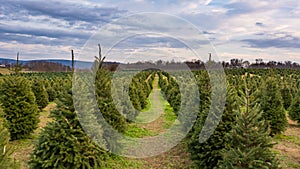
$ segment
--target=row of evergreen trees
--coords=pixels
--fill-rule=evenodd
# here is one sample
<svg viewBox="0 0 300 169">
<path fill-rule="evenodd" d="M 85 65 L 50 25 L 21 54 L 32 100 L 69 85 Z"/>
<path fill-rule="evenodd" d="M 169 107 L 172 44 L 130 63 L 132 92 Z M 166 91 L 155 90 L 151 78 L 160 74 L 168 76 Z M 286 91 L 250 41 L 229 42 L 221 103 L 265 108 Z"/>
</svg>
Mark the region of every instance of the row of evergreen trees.
<svg viewBox="0 0 300 169">
<path fill-rule="evenodd" d="M 199 135 L 204 125 L 209 110 L 210 98 L 210 89 L 208 77 L 205 73 L 198 71 L 193 73 L 197 80 L 201 99 L 200 110 L 198 117 L 187 139 L 192 159 L 193 159 L 195 168 L 278 168 L 278 162 L 275 156 L 270 150 L 273 146 L 271 136 L 284 132 L 287 126 L 286 110 L 288 110 L 290 118 L 297 121 L 295 116 L 299 115 L 299 94 L 294 95 L 291 93 L 286 94 L 286 90 L 290 90 L 291 86 L 282 86 L 281 77 L 272 73 L 257 75 L 248 73 L 236 75 L 228 75 L 227 97 L 224 112 L 221 120 L 214 132 L 205 142 L 199 142 Z M 178 90 L 178 85 L 170 82 L 168 75 L 163 75 L 166 77 L 160 77 L 162 86 L 169 89 L 174 88 Z M 180 102 L 175 96 L 168 99 L 171 105 Z M 289 97 L 290 100 L 284 100 L 285 97 Z M 296 78 L 290 76 L 291 80 Z"/>
</svg>

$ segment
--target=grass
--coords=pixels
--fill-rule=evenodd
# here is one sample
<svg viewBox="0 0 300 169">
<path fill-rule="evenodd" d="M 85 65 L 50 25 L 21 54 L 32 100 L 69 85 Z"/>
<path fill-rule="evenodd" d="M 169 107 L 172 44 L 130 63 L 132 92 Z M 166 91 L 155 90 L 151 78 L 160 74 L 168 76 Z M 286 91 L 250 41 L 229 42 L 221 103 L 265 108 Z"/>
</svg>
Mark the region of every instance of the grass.
<svg viewBox="0 0 300 169">
<path fill-rule="evenodd" d="M 285 141 L 290 142 L 299 146 L 300 146 L 300 139 L 298 137 L 294 136 L 287 135 L 281 134 L 274 136 L 275 141 L 280 142 Z"/>
<path fill-rule="evenodd" d="M 177 118 L 177 116 L 174 112 L 174 110 L 166 100 L 164 112 L 165 112 L 165 121 L 163 125 L 163 128 L 167 129 L 171 127 Z"/>
<path fill-rule="evenodd" d="M 139 127 L 135 124 L 130 124 L 125 132 L 125 135 L 129 137 L 137 138 L 141 138 L 147 136 L 153 136 L 158 135 L 158 133 L 153 131 L 147 130 L 149 129 Z"/>
<path fill-rule="evenodd" d="M 143 163 L 141 161 L 137 161 L 129 159 L 115 155 L 113 155 L 107 160 L 103 167 L 103 168 L 110 169 L 133 169 L 142 168 Z"/>
<path fill-rule="evenodd" d="M 295 122 L 294 122 L 289 119 L 288 118 L 289 125 L 284 133 L 285 134 L 279 134 L 275 136 L 274 137 L 274 141 L 278 143 L 273 148 L 275 152 L 277 152 L 282 168 L 290 169 L 299 168 L 300 168 L 300 127 L 295 125 Z"/>
</svg>

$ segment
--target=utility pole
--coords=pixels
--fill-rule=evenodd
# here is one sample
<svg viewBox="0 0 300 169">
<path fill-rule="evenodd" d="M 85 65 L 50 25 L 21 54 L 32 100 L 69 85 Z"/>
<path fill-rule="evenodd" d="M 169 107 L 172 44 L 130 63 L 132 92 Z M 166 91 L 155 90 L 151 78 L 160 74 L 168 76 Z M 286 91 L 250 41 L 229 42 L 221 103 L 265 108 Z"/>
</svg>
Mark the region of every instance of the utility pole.
<svg viewBox="0 0 300 169">
<path fill-rule="evenodd" d="M 72 58 L 72 72 L 74 72 L 74 52 L 72 48 L 71 52 Z"/>
<path fill-rule="evenodd" d="M 212 55 L 213 54 L 209 53 L 209 62 L 213 61 L 212 60 Z"/>
</svg>

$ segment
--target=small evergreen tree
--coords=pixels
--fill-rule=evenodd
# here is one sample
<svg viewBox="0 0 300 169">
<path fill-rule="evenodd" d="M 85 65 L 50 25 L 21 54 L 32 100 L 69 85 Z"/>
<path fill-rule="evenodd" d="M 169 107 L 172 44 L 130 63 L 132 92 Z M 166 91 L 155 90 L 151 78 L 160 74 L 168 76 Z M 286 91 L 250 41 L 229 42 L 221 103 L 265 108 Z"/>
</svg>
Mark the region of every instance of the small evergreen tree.
<svg viewBox="0 0 300 169">
<path fill-rule="evenodd" d="M 287 122 L 286 114 L 283 105 L 282 99 L 278 85 L 278 84 L 275 78 L 269 77 L 271 78 L 267 78 L 267 79 L 260 89 L 256 92 L 256 97 L 258 98 L 258 102 L 261 106 L 261 111 L 263 111 L 262 119 L 263 119 L 268 123 L 269 123 L 271 131 L 269 135 L 274 136 L 275 134 L 282 133 L 286 128 L 288 123 Z"/>
<path fill-rule="evenodd" d="M 33 84 L 32 85 L 32 89 L 34 93 L 36 99 L 36 103 L 37 103 L 39 109 L 41 110 L 47 106 L 49 102 L 48 95 L 48 94 L 41 80 L 34 80 Z"/>
<path fill-rule="evenodd" d="M 246 92 L 242 92 L 240 101 L 241 103 L 240 107 L 237 110 L 236 123 L 231 131 L 226 136 L 226 140 L 230 141 L 226 145 L 222 152 L 223 160 L 219 164 L 218 168 L 235 169 L 252 169 L 263 168 L 274 169 L 278 168 L 278 162 L 276 158 L 274 153 L 272 153 L 271 149 L 273 146 L 272 140 L 269 135 L 269 131 L 267 125 L 264 120 L 260 120 L 262 112 L 260 112 L 258 104 L 253 105 L 253 103 L 250 103 L 251 99 L 248 88 L 244 91 Z"/>
<path fill-rule="evenodd" d="M 300 92 L 298 92 L 298 95 L 294 98 L 292 103 L 289 109 L 289 112 L 288 112 L 290 119 L 294 120 L 295 122 L 296 120 L 299 125 L 300 123 Z"/>
<path fill-rule="evenodd" d="M 89 169 L 100 168 L 107 156 L 105 151 L 92 142 L 91 138 L 84 131 L 81 126 L 74 108 L 71 89 L 68 89 L 59 96 L 57 103 L 57 109 L 52 112 L 51 117 L 55 120 L 48 124 L 42 132 L 40 136 L 38 144 L 35 149 L 31 156 L 30 163 L 30 167 L 33 169 L 39 168 L 42 169 L 47 169 L 60 168 L 71 169 L 75 168 L 82 169 Z"/>
<path fill-rule="evenodd" d="M 48 98 L 49 102 L 53 102 L 55 99 L 57 94 L 53 87 L 52 88 L 51 83 L 54 83 L 47 80 L 46 80 L 44 81 L 46 90 L 48 95 Z"/>
<path fill-rule="evenodd" d="M 24 138 L 28 138 L 33 131 L 37 128 L 37 125 L 39 121 L 38 114 L 38 110 L 37 106 L 35 102 L 35 98 L 30 85 L 29 81 L 22 77 L 16 76 L 9 76 L 5 78 L 1 88 L 2 97 L 0 97 L 0 101 L 1 101 L 4 114 L 4 123 L 10 133 L 11 140 L 15 140 Z"/>
</svg>

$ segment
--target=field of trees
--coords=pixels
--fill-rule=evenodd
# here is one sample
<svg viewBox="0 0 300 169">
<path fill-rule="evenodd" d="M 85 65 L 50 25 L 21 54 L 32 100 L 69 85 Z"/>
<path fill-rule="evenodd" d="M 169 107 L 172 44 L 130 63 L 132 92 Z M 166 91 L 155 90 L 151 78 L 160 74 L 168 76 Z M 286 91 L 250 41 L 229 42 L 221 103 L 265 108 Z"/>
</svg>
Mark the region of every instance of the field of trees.
<svg viewBox="0 0 300 169">
<path fill-rule="evenodd" d="M 155 70 L 142 71 L 137 74 L 126 72 L 117 79 L 117 83 L 112 83 L 114 73 L 101 64 L 103 60 L 98 60 L 95 78 L 95 95 L 98 107 L 102 114 L 103 118 L 92 109 L 83 108 L 81 112 L 75 111 L 72 88 L 72 79 L 73 73 L 4 73 L 0 78 L 0 99 L 1 103 L 0 116 L 0 168 L 40 169 L 67 168 L 199 168 L 300 168 L 300 70 L 284 69 L 226 69 L 226 101 L 224 111 L 219 122 L 210 137 L 205 142 L 199 142 L 199 137 L 208 116 L 212 100 L 212 88 L 210 81 L 209 74 L 204 70 L 193 71 L 192 74 L 196 81 L 199 94 L 188 92 L 194 90 L 190 81 L 186 80 L 182 71 L 173 71 L 172 74 L 163 71 Z M 156 156 L 144 158 L 132 158 L 120 156 L 106 151 L 115 147 L 121 152 L 127 152 L 139 150 L 145 152 L 151 147 L 138 147 L 134 149 L 130 145 L 122 147 L 118 146 L 123 140 L 109 135 L 112 129 L 130 138 L 145 138 L 154 137 L 166 132 L 174 125 L 176 129 L 174 135 L 186 134 L 180 142 L 170 150 Z M 79 117 L 84 116 L 86 120 L 95 120 L 100 126 L 90 126 L 95 133 L 86 134 L 80 122 Z M 96 138 L 103 143 L 102 147 L 92 141 Z M 192 119 L 194 125 L 190 127 L 184 123 Z M 190 116 L 190 112 L 197 110 L 195 119 Z M 121 84 L 128 84 L 129 88 L 124 88 Z M 184 78 L 185 84 L 177 83 Z M 185 97 L 182 93 L 187 93 L 189 97 Z M 117 91 L 112 92 L 111 87 Z M 210 121 L 211 125 L 216 121 Z M 103 123 L 103 119 L 108 123 Z"/>
</svg>

